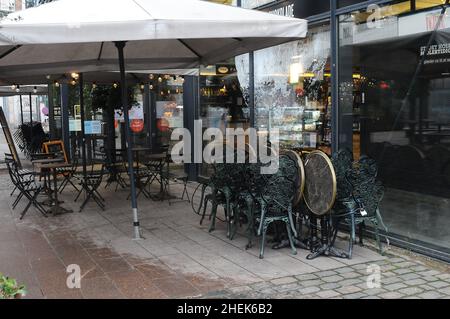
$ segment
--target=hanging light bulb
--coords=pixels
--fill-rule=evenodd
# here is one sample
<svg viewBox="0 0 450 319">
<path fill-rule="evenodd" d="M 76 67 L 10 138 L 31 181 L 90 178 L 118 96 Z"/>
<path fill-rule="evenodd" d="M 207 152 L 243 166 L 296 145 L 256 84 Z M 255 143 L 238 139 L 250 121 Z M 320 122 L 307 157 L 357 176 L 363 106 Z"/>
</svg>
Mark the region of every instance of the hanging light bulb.
<svg viewBox="0 0 450 319">
<path fill-rule="evenodd" d="M 20 91 L 20 87 L 21 86 L 17 85 L 15 90 L 18 94 Z"/>
<path fill-rule="evenodd" d="M 92 85 L 92 89 L 96 89 L 97 87 L 97 86 L 96 82 L 93 82 Z"/>
<path fill-rule="evenodd" d="M 37 87 L 35 86 L 34 85 L 33 92 L 34 93 L 36 94 L 37 92 Z"/>
<path fill-rule="evenodd" d="M 115 89 L 118 88 L 118 83 L 115 82 L 114 81 L 113 86 Z"/>
<path fill-rule="evenodd" d="M 169 94 L 171 94 L 171 90 L 169 90 L 171 89 L 167 90 L 167 94 L 171 95 Z"/>
<path fill-rule="evenodd" d="M 150 80 L 153 80 L 154 78 L 154 74 L 150 74 L 149 77 Z"/>
<path fill-rule="evenodd" d="M 12 90 L 16 90 L 17 89 L 17 85 L 15 84 L 14 83 L 11 87 Z"/>
<path fill-rule="evenodd" d="M 74 72 L 72 74 L 71 72 L 71 77 L 74 79 L 78 79 L 79 78 L 79 74 Z"/>
<path fill-rule="evenodd" d="M 49 80 L 51 79 L 51 75 L 46 75 L 46 79 Z"/>
<path fill-rule="evenodd" d="M 57 81 L 54 81 L 54 83 L 55 87 L 59 87 L 60 85 L 61 84 Z"/>
<path fill-rule="evenodd" d="M 72 78 L 71 83 L 70 81 L 71 85 L 75 86 L 77 83 L 77 82 L 75 78 Z"/>
<path fill-rule="evenodd" d="M 152 84 L 149 86 L 150 90 L 153 90 L 154 88 L 153 84 Z"/>
<path fill-rule="evenodd" d="M 158 82 L 160 82 L 160 84 L 163 80 L 161 76 L 158 77 Z"/>
<path fill-rule="evenodd" d="M 141 83 L 140 85 L 140 89 L 143 90 L 145 89 L 145 87 L 144 83 Z"/>
<path fill-rule="evenodd" d="M 176 92 L 178 95 L 179 93 L 179 89 L 177 87 Z"/>
<path fill-rule="evenodd" d="M 164 96 L 164 91 L 161 91 L 160 95 L 163 96 Z"/>
<path fill-rule="evenodd" d="M 170 77 L 171 76 L 167 74 L 165 75 L 164 76 L 165 80 L 168 80 Z"/>
</svg>

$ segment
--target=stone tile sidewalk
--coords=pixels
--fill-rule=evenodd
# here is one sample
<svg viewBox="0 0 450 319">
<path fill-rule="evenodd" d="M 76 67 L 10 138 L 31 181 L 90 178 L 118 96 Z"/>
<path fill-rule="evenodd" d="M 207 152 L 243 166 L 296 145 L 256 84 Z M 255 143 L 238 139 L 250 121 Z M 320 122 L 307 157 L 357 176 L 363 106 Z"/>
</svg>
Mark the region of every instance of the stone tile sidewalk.
<svg viewBox="0 0 450 319">
<path fill-rule="evenodd" d="M 224 223 L 218 222 L 216 232 L 208 233 L 208 221 L 200 227 L 199 218 L 186 201 L 170 205 L 166 202 L 155 202 L 142 197 L 139 201 L 139 211 L 144 239 L 137 242 L 131 239 L 132 231 L 130 203 L 126 199 L 128 191 L 101 188 L 100 192 L 106 198 L 107 210 L 102 212 L 92 201 L 82 213 L 78 213 L 79 203 L 73 203 L 74 193 L 69 186 L 61 197 L 65 201 L 63 205 L 74 209 L 75 213 L 45 218 L 31 209 L 22 222 L 17 219 L 25 204 L 23 200 L 15 211 L 10 208 L 12 187 L 6 174 L 0 174 L 0 272 L 15 278 L 27 286 L 29 298 L 381 298 L 450 298 L 450 273 L 447 268 L 437 269 L 417 259 L 393 255 L 391 250 L 386 258 L 371 249 L 356 246 L 353 260 L 322 257 L 312 261 L 306 259 L 307 251 L 299 250 L 296 256 L 291 255 L 289 249 L 278 251 L 267 249 L 264 260 L 259 260 L 257 245 L 252 249 L 245 251 L 246 238 L 240 235 L 233 241 L 226 240 Z M 80 289 L 69 289 L 67 285 L 68 271 L 73 264 L 80 267 L 82 277 Z M 369 289 L 368 283 L 377 283 L 375 271 L 380 270 L 380 288 Z M 188 192 L 192 195 L 195 185 L 191 185 Z M 173 193 L 180 193 L 179 189 L 173 188 Z"/>
</svg>

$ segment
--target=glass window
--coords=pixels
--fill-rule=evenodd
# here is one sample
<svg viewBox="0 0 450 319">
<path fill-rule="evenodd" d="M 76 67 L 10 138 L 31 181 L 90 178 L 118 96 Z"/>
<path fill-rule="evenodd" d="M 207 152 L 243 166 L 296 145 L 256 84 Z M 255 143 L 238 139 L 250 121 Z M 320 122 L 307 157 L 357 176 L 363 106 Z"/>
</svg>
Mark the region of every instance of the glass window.
<svg viewBox="0 0 450 319">
<path fill-rule="evenodd" d="M 390 231 L 408 240 L 416 240 L 449 249 L 450 245 L 450 145 L 450 27 L 449 10 L 441 17 L 441 8 L 413 13 L 410 6 L 403 6 L 403 1 L 381 7 L 375 12 L 370 8 L 339 17 L 339 143 L 341 148 L 352 149 L 356 160 L 362 155 L 367 155 L 377 160 L 379 168 L 379 176 L 386 188 L 381 208 L 381 213 Z M 416 1 L 415 5 L 435 4 L 435 1 Z M 425 53 L 427 44 L 433 35 L 434 39 L 427 55 Z"/>
<path fill-rule="evenodd" d="M 280 135 L 280 146 L 284 148 L 301 149 L 313 149 L 320 148 L 330 154 L 331 131 L 330 124 L 330 34 L 329 24 L 311 28 L 306 39 L 289 43 L 255 52 L 255 102 L 256 126 L 261 131 L 279 129 Z"/>
</svg>

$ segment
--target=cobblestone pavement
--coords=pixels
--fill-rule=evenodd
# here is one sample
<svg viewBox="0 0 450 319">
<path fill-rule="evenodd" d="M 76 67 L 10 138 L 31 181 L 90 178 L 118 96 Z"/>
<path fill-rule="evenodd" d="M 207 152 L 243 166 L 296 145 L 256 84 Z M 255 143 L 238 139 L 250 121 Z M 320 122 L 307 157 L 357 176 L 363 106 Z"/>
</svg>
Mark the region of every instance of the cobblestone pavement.
<svg viewBox="0 0 450 319">
<path fill-rule="evenodd" d="M 273 298 L 280 299 L 320 299 L 324 298 L 341 299 L 450 299 L 450 273 L 437 270 L 418 262 L 401 257 L 392 257 L 388 259 L 371 263 L 364 263 L 325 271 L 321 271 L 297 276 L 286 277 L 255 284 L 235 287 L 205 295 L 204 298 L 240 298 L 244 299 L 255 298 L 269 299 Z M 380 285 L 368 289 L 368 284 L 374 284 L 373 278 L 369 277 L 379 266 L 380 271 Z"/>
<path fill-rule="evenodd" d="M 245 250 L 246 238 L 240 234 L 232 241 L 225 238 L 226 228 L 222 222 L 218 222 L 216 231 L 208 233 L 209 222 L 199 226 L 199 216 L 193 213 L 189 203 L 154 202 L 143 197 L 139 198 L 139 211 L 144 239 L 139 241 L 131 240 L 132 229 L 130 203 L 126 200 L 129 190 L 115 191 L 102 187 L 100 191 L 106 200 L 107 209 L 103 212 L 91 201 L 82 213 L 78 213 L 79 203 L 74 203 L 75 193 L 68 188 L 61 196 L 64 206 L 74 209 L 75 213 L 45 218 L 32 209 L 21 222 L 18 216 L 27 203 L 23 200 L 15 211 L 10 208 L 12 187 L 6 174 L 0 174 L 0 272 L 15 278 L 28 287 L 28 298 L 353 298 L 450 298 L 450 272 L 447 263 L 430 263 L 425 259 L 412 257 L 395 249 L 389 249 L 386 256 L 381 256 L 375 251 L 367 247 L 355 246 L 353 260 L 323 257 L 307 261 L 307 251 L 299 249 L 297 255 L 291 255 L 289 249 L 276 251 L 268 248 L 262 261 L 258 257 L 258 245 L 249 250 Z M 80 266 L 82 277 L 80 289 L 68 289 L 67 284 L 67 266 L 76 264 Z M 377 266 L 380 271 L 380 287 L 369 289 L 367 284 L 377 284 Z M 188 191 L 191 195 L 195 185 L 191 185 Z M 182 193 L 173 187 L 173 193 Z M 338 245 L 346 245 L 341 240 Z"/>
</svg>

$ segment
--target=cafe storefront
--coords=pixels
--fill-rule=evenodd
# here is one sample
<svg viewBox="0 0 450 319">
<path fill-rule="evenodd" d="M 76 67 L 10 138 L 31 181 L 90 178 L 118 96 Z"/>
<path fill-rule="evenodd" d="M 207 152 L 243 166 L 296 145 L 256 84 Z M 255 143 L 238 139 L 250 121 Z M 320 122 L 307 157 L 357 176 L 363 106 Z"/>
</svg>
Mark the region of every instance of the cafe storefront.
<svg viewBox="0 0 450 319">
<path fill-rule="evenodd" d="M 371 1 L 339 0 L 330 7 L 330 1 L 242 1 L 241 6 L 309 20 L 309 31 L 306 39 L 255 52 L 251 55 L 236 58 L 237 72 L 243 91 L 254 85 L 254 117 L 251 123 L 260 130 L 280 129 L 280 147 L 295 149 L 320 149 L 329 154 L 343 148 L 351 149 L 355 160 L 364 154 L 376 159 L 379 169 L 379 178 L 385 186 L 385 195 L 380 209 L 393 244 L 450 261 L 450 8 L 445 0 Z M 250 60 L 254 63 L 252 72 L 248 76 Z"/>
</svg>

